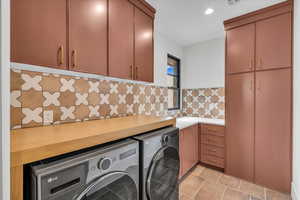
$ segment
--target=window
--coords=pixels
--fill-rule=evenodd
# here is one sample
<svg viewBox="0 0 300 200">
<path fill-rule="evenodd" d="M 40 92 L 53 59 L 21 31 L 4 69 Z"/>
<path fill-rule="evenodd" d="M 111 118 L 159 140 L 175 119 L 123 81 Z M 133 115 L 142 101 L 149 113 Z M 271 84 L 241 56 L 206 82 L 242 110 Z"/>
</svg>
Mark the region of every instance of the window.
<svg viewBox="0 0 300 200">
<path fill-rule="evenodd" d="M 167 75 L 168 93 L 168 108 L 169 110 L 173 110 L 180 109 L 180 60 L 174 56 L 168 55 L 167 71 Z"/>
</svg>

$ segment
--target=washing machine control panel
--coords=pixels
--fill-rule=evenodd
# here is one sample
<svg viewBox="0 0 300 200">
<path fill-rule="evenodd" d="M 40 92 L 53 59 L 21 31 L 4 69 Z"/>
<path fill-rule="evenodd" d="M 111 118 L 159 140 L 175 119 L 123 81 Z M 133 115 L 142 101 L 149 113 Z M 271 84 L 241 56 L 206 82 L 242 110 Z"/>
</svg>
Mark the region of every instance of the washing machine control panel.
<svg viewBox="0 0 300 200">
<path fill-rule="evenodd" d="M 111 167 L 112 163 L 112 159 L 110 158 L 101 158 L 99 161 L 97 166 L 98 168 L 99 169 L 104 171 L 109 169 Z"/>
</svg>

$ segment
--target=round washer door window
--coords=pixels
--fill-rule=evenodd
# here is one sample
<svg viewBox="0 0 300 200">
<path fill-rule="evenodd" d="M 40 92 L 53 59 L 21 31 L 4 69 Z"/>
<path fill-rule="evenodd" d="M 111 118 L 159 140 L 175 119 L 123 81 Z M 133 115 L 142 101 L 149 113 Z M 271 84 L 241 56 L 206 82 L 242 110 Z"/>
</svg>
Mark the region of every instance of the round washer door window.
<svg viewBox="0 0 300 200">
<path fill-rule="evenodd" d="M 173 147 L 164 147 L 156 153 L 154 157 L 150 166 L 146 185 L 147 195 L 150 200 L 169 200 L 172 196 L 177 195 L 178 191 L 178 181 L 180 165 L 179 155 L 178 150 Z"/>
<path fill-rule="evenodd" d="M 84 192 L 75 200 L 137 200 L 138 198 L 138 193 L 137 188 L 138 188 L 133 180 L 127 173 L 121 172 L 113 172 L 111 173 L 106 175 L 98 179 L 85 189 Z"/>
</svg>

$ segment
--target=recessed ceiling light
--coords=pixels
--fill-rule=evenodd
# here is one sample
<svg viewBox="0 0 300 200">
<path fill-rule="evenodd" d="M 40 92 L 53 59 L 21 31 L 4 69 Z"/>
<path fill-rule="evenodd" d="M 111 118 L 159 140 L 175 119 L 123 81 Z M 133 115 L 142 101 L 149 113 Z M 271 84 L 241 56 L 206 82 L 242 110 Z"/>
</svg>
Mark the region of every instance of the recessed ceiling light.
<svg viewBox="0 0 300 200">
<path fill-rule="evenodd" d="M 214 13 L 214 9 L 212 8 L 207 8 L 205 11 L 205 15 L 209 15 L 213 13 Z"/>
</svg>

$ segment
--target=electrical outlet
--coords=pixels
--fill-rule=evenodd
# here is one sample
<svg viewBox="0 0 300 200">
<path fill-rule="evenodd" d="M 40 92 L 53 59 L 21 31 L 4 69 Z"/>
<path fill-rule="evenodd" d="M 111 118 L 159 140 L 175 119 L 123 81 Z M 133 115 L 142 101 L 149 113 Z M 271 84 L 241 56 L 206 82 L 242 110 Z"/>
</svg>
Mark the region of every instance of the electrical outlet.
<svg viewBox="0 0 300 200">
<path fill-rule="evenodd" d="M 44 117 L 43 115 L 44 121 L 44 123 L 45 125 L 53 123 L 53 111 L 44 111 Z"/>
</svg>

